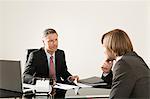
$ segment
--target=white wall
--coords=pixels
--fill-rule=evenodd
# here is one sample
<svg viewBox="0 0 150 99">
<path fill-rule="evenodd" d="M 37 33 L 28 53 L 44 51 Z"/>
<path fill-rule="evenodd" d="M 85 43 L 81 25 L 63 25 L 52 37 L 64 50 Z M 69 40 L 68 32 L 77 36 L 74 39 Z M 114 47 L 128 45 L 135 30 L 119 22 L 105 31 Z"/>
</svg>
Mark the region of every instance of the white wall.
<svg viewBox="0 0 150 99">
<path fill-rule="evenodd" d="M 150 33 L 150 27 L 149 29 L 150 25 L 150 4 L 149 2 L 148 11 L 149 11 L 148 14 L 148 27 L 147 32 L 148 30 L 147 34 L 146 45 L 148 49 L 148 52 L 146 56 L 147 56 L 146 60 L 150 68 L 150 48 L 149 43 L 150 39 L 149 41 Z"/>
<path fill-rule="evenodd" d="M 112 1 L 85 0 L 87 1 L 73 0 L 63 0 L 59 1 L 51 0 L 52 1 L 44 0 L 1 0 L 0 3 L 0 59 L 6 59 L 21 60 L 23 69 L 24 70 L 25 59 L 26 55 L 25 54 L 26 49 L 31 48 L 39 48 L 43 45 L 41 39 L 41 35 L 44 29 L 51 27 L 55 29 L 59 35 L 59 48 L 64 50 L 66 54 L 66 59 L 69 71 L 73 74 L 78 74 L 82 78 L 89 77 L 94 75 L 99 76 L 101 75 L 100 65 L 103 58 L 103 53 L 100 41 L 102 34 L 111 30 L 115 28 L 120 28 L 126 31 L 129 35 L 133 43 L 136 52 L 140 54 L 144 58 L 148 64 L 150 64 L 149 60 L 150 52 L 149 53 L 150 48 L 148 45 L 150 33 L 149 35 L 150 29 L 148 28 L 150 24 L 150 2 L 141 0 L 136 1 L 136 0 L 121 1 L 117 0 Z"/>
</svg>

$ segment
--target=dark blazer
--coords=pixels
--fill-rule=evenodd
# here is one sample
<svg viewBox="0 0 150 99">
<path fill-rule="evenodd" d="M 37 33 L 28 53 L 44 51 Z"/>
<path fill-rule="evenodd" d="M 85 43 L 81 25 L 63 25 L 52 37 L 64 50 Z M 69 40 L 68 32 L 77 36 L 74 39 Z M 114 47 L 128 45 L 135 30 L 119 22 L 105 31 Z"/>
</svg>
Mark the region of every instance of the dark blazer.
<svg viewBox="0 0 150 99">
<path fill-rule="evenodd" d="M 41 78 L 49 78 L 49 71 L 48 62 L 46 54 L 44 50 L 44 48 L 39 48 L 41 49 L 31 52 L 31 54 L 29 56 L 28 61 L 26 63 L 25 70 L 23 74 L 23 81 L 24 83 L 35 84 L 35 82 L 36 78 L 40 77 Z M 67 81 L 67 78 L 72 75 L 68 72 L 66 64 L 64 51 L 62 50 L 57 49 L 57 51 L 55 53 L 55 62 L 56 74 L 57 82 L 63 83 L 61 82 Z"/>
<path fill-rule="evenodd" d="M 109 88 L 111 88 L 113 75 L 112 70 L 111 70 L 109 74 L 107 76 L 103 76 L 103 75 L 102 73 L 101 79 L 103 79 L 106 84 L 107 82 L 107 88 L 111 89 Z"/>
<path fill-rule="evenodd" d="M 131 52 L 124 55 L 123 56 L 119 61 L 117 61 L 113 69 L 113 77 L 112 88 L 110 94 L 110 99 L 129 99 L 127 98 L 136 99 L 150 99 L 150 70 L 146 64 L 143 59 L 134 52 Z"/>
</svg>

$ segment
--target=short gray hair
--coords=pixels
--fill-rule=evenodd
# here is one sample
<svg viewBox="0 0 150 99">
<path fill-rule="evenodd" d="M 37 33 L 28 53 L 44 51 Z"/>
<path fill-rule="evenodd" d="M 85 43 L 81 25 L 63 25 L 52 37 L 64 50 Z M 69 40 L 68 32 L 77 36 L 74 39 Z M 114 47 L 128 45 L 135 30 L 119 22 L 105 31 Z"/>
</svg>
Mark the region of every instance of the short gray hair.
<svg viewBox="0 0 150 99">
<path fill-rule="evenodd" d="M 55 34 L 56 33 L 58 35 L 56 31 L 54 29 L 50 28 L 46 29 L 43 33 L 43 37 L 45 37 L 49 34 Z"/>
</svg>

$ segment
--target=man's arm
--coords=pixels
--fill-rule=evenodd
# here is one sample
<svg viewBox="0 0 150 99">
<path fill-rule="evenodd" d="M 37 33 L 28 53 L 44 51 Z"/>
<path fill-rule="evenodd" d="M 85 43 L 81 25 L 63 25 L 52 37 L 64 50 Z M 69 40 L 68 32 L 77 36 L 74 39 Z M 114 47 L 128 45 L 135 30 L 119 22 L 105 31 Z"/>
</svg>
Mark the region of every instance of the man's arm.
<svg viewBox="0 0 150 99">
<path fill-rule="evenodd" d="M 112 80 L 113 76 L 112 69 L 110 72 L 106 74 L 104 72 L 101 77 L 104 81 L 105 82 L 109 84 L 110 86 L 112 84 Z"/>
<path fill-rule="evenodd" d="M 71 76 L 72 76 L 68 70 L 66 63 L 65 56 L 64 50 L 63 52 L 62 50 L 62 55 L 63 61 L 62 59 L 63 67 L 62 75 L 65 80 L 68 80 L 68 77 Z"/>
<path fill-rule="evenodd" d="M 114 78 L 112 84 L 112 89 L 110 95 L 110 99 L 127 98 L 129 97 L 134 87 L 135 81 L 136 83 L 136 78 L 132 71 L 128 66 L 125 61 L 118 61 L 116 64 L 115 68 L 114 69 Z"/>
<path fill-rule="evenodd" d="M 106 60 L 105 62 L 104 60 L 103 66 L 102 64 L 101 68 L 103 72 L 102 76 L 101 77 L 104 81 L 105 82 L 111 87 L 112 82 L 113 74 L 111 69 L 113 64 L 113 61 L 110 61 Z"/>
<path fill-rule="evenodd" d="M 78 82 L 79 78 L 77 75 L 73 76 L 69 73 L 66 63 L 64 50 L 63 52 L 62 50 L 62 58 L 63 56 L 62 61 L 63 65 L 63 69 L 62 73 L 63 71 L 62 75 L 65 80 L 66 83 L 72 84 L 74 80 L 77 80 Z"/>
<path fill-rule="evenodd" d="M 34 59 L 34 55 L 32 52 L 29 56 L 28 61 L 27 61 L 25 66 L 25 70 L 23 74 L 23 82 L 26 83 L 31 84 L 35 84 L 35 77 L 34 79 L 35 71 Z"/>
</svg>

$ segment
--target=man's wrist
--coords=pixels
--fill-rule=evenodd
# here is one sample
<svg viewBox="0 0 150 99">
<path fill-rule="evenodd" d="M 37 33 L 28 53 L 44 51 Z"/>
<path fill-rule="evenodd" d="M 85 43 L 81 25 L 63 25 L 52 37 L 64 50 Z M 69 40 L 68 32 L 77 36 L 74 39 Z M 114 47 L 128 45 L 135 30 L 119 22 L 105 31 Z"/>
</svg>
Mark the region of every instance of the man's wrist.
<svg viewBox="0 0 150 99">
<path fill-rule="evenodd" d="M 104 71 L 102 75 L 105 77 L 111 72 L 106 73 Z"/>
<path fill-rule="evenodd" d="M 67 79 L 70 84 L 72 82 L 71 77 L 70 75 Z"/>
</svg>

